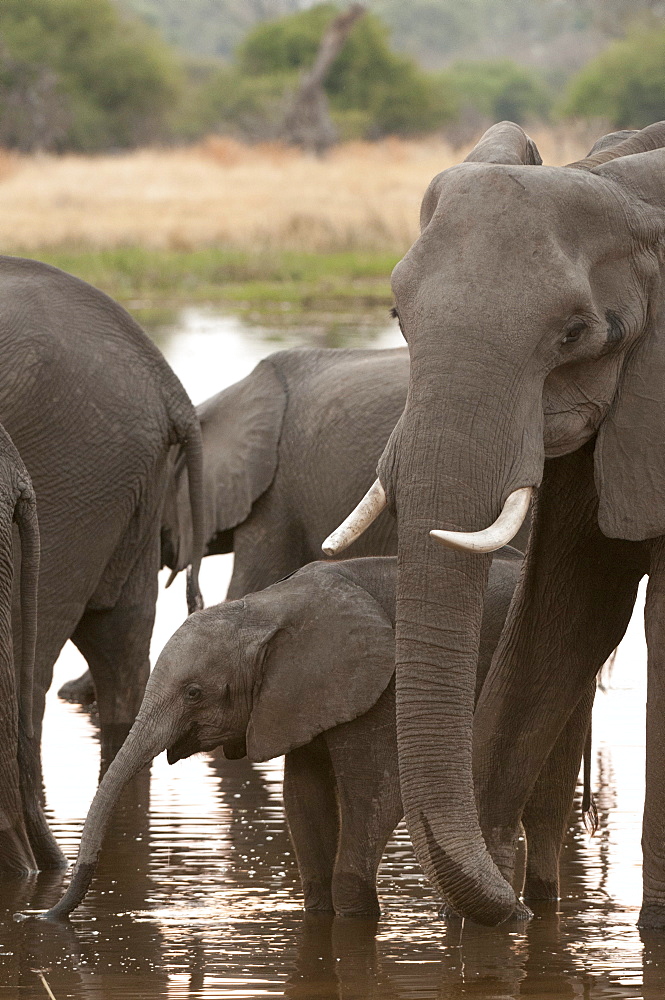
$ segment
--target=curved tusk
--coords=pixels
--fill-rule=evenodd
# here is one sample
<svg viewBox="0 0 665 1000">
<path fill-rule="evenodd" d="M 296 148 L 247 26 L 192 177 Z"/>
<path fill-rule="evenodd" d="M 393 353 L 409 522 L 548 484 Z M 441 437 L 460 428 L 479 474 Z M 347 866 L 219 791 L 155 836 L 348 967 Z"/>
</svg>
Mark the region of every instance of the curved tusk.
<svg viewBox="0 0 665 1000">
<path fill-rule="evenodd" d="M 322 549 L 325 554 L 331 556 L 343 551 L 365 531 L 379 515 L 387 505 L 386 494 L 378 478 L 363 498 L 342 524 L 325 539 L 322 545 Z"/>
<path fill-rule="evenodd" d="M 479 553 L 487 553 L 495 551 L 510 542 L 519 530 L 527 514 L 533 492 L 533 487 L 525 487 L 512 492 L 506 500 L 501 513 L 495 522 L 486 529 L 475 532 L 460 532 L 441 530 L 431 530 L 429 534 L 446 546 L 454 549 Z"/>
</svg>

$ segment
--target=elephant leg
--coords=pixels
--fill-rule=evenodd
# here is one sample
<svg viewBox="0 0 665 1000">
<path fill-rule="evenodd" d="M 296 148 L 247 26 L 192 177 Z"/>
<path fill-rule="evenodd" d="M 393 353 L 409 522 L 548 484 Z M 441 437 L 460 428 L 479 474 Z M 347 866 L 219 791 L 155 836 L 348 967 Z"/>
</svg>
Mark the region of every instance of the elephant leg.
<svg viewBox="0 0 665 1000">
<path fill-rule="evenodd" d="M 18 760 L 19 766 L 21 796 L 26 829 L 31 848 L 39 870 L 58 870 L 67 867 L 68 861 L 58 845 L 45 817 L 43 809 L 43 785 L 39 736 L 28 738 L 19 726 Z"/>
<path fill-rule="evenodd" d="M 590 725 L 596 685 L 594 679 L 580 700 L 558 738 L 539 776 L 525 807 L 522 818 L 527 844 L 527 860 L 524 898 L 532 900 L 553 900 L 559 898 L 559 858 L 569 819 L 582 758 Z"/>
<path fill-rule="evenodd" d="M 643 929 L 665 929 L 665 538 L 660 538 L 651 545 L 651 563 L 645 613 L 646 632 L 648 652 L 647 712 L 646 721 L 646 786 L 642 836 L 643 858 L 643 901 L 638 924 Z"/>
<path fill-rule="evenodd" d="M 158 550 L 156 539 L 151 538 L 133 567 L 113 608 L 104 610 L 86 609 L 72 636 L 72 640 L 87 660 L 95 685 L 99 715 L 101 742 L 101 766 L 104 771 L 121 746 L 138 712 L 150 669 L 149 657 L 157 594 Z"/>
<path fill-rule="evenodd" d="M 300 873 L 306 911 L 332 911 L 332 879 L 339 834 L 339 814 L 335 781 L 328 750 L 323 737 L 318 737 L 306 746 L 290 751 L 285 758 L 283 794 L 287 821 Z"/>
<path fill-rule="evenodd" d="M 589 447 L 567 456 L 546 462 L 525 571 L 519 583 L 511 613 L 480 696 L 474 720 L 474 767 L 480 819 L 488 847 L 504 876 L 513 883 L 518 830 L 523 809 L 545 763 L 565 725 L 606 659 L 623 637 L 633 609 L 638 583 L 648 568 L 644 545 L 605 538 L 597 526 L 597 496 L 593 480 L 593 453 Z"/>
<path fill-rule="evenodd" d="M 227 600 L 234 600 L 259 591 L 289 575 L 313 559 L 319 558 L 319 553 L 312 556 L 306 545 L 300 528 L 292 522 L 292 514 L 267 492 L 256 502 L 249 517 L 245 522 L 234 529 L 234 562 L 233 571 L 227 594 Z"/>
<path fill-rule="evenodd" d="M 63 684 L 58 691 L 58 697 L 69 703 L 87 706 L 93 703 L 96 699 L 96 694 L 92 675 L 88 669 L 82 675 Z"/>
<path fill-rule="evenodd" d="M 392 684 L 372 709 L 354 721 L 337 727 L 326 734 L 337 785 L 341 820 L 339 844 L 333 875 L 333 905 L 337 916 L 360 916 L 378 918 L 380 911 L 376 888 L 377 872 L 387 842 L 403 815 L 399 784 L 395 725 L 394 688 Z"/>
</svg>

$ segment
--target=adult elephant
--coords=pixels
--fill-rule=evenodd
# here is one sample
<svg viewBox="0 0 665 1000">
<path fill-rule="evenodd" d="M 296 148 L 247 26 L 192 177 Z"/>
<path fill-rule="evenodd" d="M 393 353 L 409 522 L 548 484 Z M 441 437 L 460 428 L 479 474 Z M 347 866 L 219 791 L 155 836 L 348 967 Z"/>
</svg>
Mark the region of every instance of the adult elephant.
<svg viewBox="0 0 665 1000">
<path fill-rule="evenodd" d="M 194 540 L 190 608 L 198 603 L 197 573 L 202 543 L 201 465 L 200 431 L 192 403 L 161 354 L 127 312 L 100 291 L 57 269 L 35 261 L 0 256 L 0 418 L 15 443 L 28 470 L 39 501 L 42 554 L 39 582 L 39 621 L 34 670 L 34 733 L 26 753 L 27 834 L 39 868 L 62 864 L 62 856 L 40 815 L 41 777 L 39 749 L 45 694 L 51 682 L 53 665 L 65 641 L 71 638 L 87 659 L 95 682 L 100 717 L 103 758 L 107 763 L 128 732 L 140 704 L 149 669 L 148 657 L 160 560 L 160 528 L 173 448 L 183 448 L 189 470 Z M 15 625 L 15 642 L 20 643 L 20 629 Z"/>
<path fill-rule="evenodd" d="M 198 406 L 203 444 L 206 554 L 234 552 L 234 568 L 227 596 L 231 600 L 258 591 L 321 556 L 321 539 L 336 526 L 371 476 L 388 437 L 405 407 L 410 361 L 406 347 L 384 350 L 299 348 L 277 352 L 260 362 L 248 376 Z M 165 564 L 177 572 L 189 563 L 190 514 L 186 503 L 187 473 L 182 464 L 178 471 L 176 507 L 166 511 L 163 535 Z M 388 512 L 349 550 L 349 556 L 393 554 L 398 550 L 394 518 Z M 170 540 L 183 540 L 179 548 Z"/>
<path fill-rule="evenodd" d="M 665 925 L 665 771 L 663 767 L 665 675 L 665 542 L 665 346 L 662 247 L 665 225 L 665 124 L 656 124 L 569 167 L 536 167 L 529 140 L 518 126 L 506 122 L 489 130 L 467 162 L 438 174 L 426 192 L 421 209 L 421 236 L 392 274 L 397 309 L 411 354 L 408 403 L 379 463 L 379 479 L 354 522 L 355 532 L 386 502 L 398 517 L 397 702 L 401 783 L 408 825 L 420 864 L 455 910 L 482 923 L 497 924 L 514 912 L 517 902 L 511 883 L 519 816 L 544 764 L 588 690 L 598 668 L 620 640 L 629 620 L 640 575 L 651 572 L 647 609 L 649 680 L 642 926 Z M 535 487 L 540 488 L 525 577 L 476 714 L 476 780 L 486 847 L 477 818 L 472 770 L 472 711 L 480 616 L 491 551 L 515 532 Z"/>
<path fill-rule="evenodd" d="M 27 471 L 8 434 L 0 426 L 0 874 L 14 874 L 37 869 L 27 830 L 31 826 L 25 811 L 40 807 L 21 795 L 25 790 L 25 741 L 32 733 L 32 709 L 35 642 L 37 623 L 37 594 L 39 567 L 39 535 L 34 491 Z M 12 590 L 14 578 L 14 553 L 13 524 L 18 528 L 21 552 L 19 597 L 20 641 L 15 645 L 12 634 Z M 40 815 L 39 822 L 46 826 L 44 818 Z"/>
</svg>

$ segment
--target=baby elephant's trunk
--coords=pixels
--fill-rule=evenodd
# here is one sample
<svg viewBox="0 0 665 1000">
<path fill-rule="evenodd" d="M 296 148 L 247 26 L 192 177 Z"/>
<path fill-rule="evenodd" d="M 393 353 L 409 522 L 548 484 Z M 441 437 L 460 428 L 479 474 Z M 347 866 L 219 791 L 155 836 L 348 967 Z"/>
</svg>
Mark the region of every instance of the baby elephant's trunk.
<svg viewBox="0 0 665 1000">
<path fill-rule="evenodd" d="M 155 756 L 165 748 L 167 740 L 160 734 L 159 740 L 147 739 L 143 724 L 139 715 L 122 747 L 104 775 L 92 803 L 84 825 L 78 856 L 69 887 L 61 899 L 43 916 L 47 919 L 64 918 L 78 906 L 84 897 L 95 874 L 98 856 L 111 815 L 124 788 Z"/>
</svg>

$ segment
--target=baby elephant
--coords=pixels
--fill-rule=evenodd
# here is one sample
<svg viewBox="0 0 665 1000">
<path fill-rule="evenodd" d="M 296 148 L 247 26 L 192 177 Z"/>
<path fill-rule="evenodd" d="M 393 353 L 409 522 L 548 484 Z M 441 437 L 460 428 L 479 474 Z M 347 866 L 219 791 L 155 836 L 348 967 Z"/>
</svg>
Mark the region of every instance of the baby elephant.
<svg viewBox="0 0 665 1000">
<path fill-rule="evenodd" d="M 77 862 L 69 889 L 48 915 L 61 916 L 72 911 L 83 897 L 92 878 L 106 823 L 125 784 L 165 748 L 170 763 L 222 744 L 226 757 L 247 756 L 258 763 L 285 754 L 284 793 L 285 809 L 301 875 L 306 908 L 346 915 L 377 915 L 376 873 L 386 842 L 403 814 L 398 781 L 394 685 L 394 636 L 396 560 L 393 556 L 311 563 L 284 580 L 243 599 L 224 603 L 192 615 L 166 644 L 151 675 L 137 719 L 122 748 L 104 776 L 86 819 Z M 508 551 L 494 559 L 485 602 L 479 674 L 484 677 L 500 633 L 520 568 L 521 555 Z"/>
</svg>

